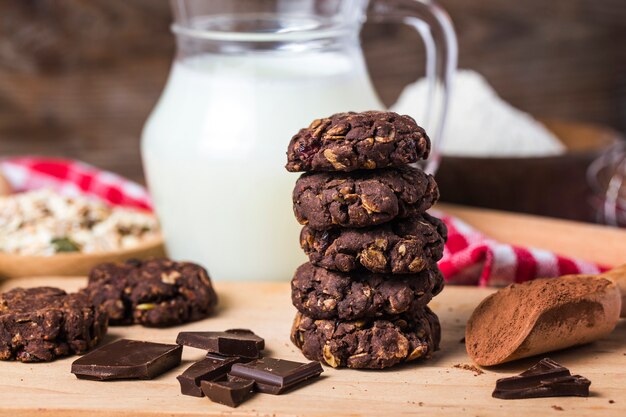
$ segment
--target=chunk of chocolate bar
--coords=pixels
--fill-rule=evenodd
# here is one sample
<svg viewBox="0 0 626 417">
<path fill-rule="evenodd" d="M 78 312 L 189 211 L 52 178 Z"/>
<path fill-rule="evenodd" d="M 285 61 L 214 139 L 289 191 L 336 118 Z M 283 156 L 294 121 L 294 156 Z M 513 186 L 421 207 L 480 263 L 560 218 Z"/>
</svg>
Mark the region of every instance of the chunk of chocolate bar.
<svg viewBox="0 0 626 417">
<path fill-rule="evenodd" d="M 202 391 L 211 401 L 232 407 L 236 407 L 250 397 L 253 392 L 254 381 L 241 379 L 232 380 L 208 381 L 201 381 L 201 387 Z"/>
<path fill-rule="evenodd" d="M 184 345 L 205 350 L 227 356 L 236 356 L 248 358 L 258 358 L 260 355 L 260 351 L 264 349 L 264 339 L 258 336 L 251 331 L 246 329 L 232 329 L 222 332 L 179 332 L 176 343 L 180 345 Z"/>
<path fill-rule="evenodd" d="M 233 380 L 232 376 L 255 381 L 255 390 L 264 393 L 278 395 L 298 385 L 311 378 L 318 377 L 323 371 L 321 364 L 318 362 L 303 363 L 273 358 L 262 358 L 246 364 L 234 364 L 229 375 L 229 379 Z"/>
<path fill-rule="evenodd" d="M 507 399 L 519 399 L 545 397 L 570 396 L 580 396 L 585 397 L 589 396 L 589 387 L 591 383 L 589 380 L 579 375 L 572 375 L 568 369 L 548 358 L 540 360 L 536 365 L 516 376 L 500 379 L 496 382 L 496 387 L 492 395 L 494 398 Z"/>
<path fill-rule="evenodd" d="M 241 362 L 250 361 L 239 357 L 224 357 L 216 354 L 209 353 L 206 358 L 195 363 L 188 368 L 180 375 L 177 378 L 180 384 L 182 394 L 191 396 L 202 397 L 203 393 L 201 387 L 201 382 L 215 380 L 225 378 L 226 374 L 230 371 L 233 364 Z"/>
<path fill-rule="evenodd" d="M 83 356 L 72 363 L 71 372 L 81 379 L 100 380 L 125 379 L 151 379 L 180 364 L 183 346 L 122 339 L 103 346 Z"/>
</svg>

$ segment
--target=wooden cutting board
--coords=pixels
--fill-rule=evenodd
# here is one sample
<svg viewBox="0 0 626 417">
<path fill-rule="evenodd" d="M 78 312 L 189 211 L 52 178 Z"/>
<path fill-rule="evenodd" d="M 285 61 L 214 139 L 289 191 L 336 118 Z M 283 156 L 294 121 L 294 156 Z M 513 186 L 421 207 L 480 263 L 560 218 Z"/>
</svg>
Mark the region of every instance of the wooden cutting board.
<svg viewBox="0 0 626 417">
<path fill-rule="evenodd" d="M 0 361 L 0 415 L 14 417 L 38 415 L 45 416 L 201 416 L 218 415 L 241 416 L 330 416 L 475 415 L 542 416 L 546 415 L 609 416 L 626 416 L 626 320 L 622 320 L 610 338 L 589 345 L 551 354 L 552 358 L 592 381 L 590 398 L 556 398 L 508 401 L 490 398 L 496 379 L 519 373 L 540 358 L 524 360 L 489 370 L 478 376 L 453 365 L 471 363 L 461 342 L 465 323 L 474 307 L 493 290 L 449 286 L 430 304 L 442 321 L 443 337 L 441 349 L 431 360 L 382 371 L 335 370 L 328 367 L 319 381 L 283 396 L 258 395 L 236 409 L 212 403 L 207 399 L 181 396 L 175 376 L 203 355 L 201 351 L 185 348 L 181 366 L 152 381 L 127 381 L 101 382 L 77 380 L 69 371 L 74 357 L 43 364 L 26 364 Z M 124 337 L 172 344 L 180 330 L 219 330 L 246 326 L 266 338 L 267 355 L 296 360 L 305 360 L 289 340 L 289 332 L 295 309 L 291 306 L 289 283 L 219 283 L 215 284 L 220 295 L 220 309 L 216 317 L 170 329 L 150 329 L 137 326 L 111 328 L 105 342 Z M 611 265 L 626 262 L 626 232 L 603 227 L 515 214 L 441 205 L 440 209 L 457 216 L 498 240 L 556 251 L 562 254 Z M 19 278 L 0 283 L 0 292 L 16 286 L 53 285 L 72 291 L 86 284 L 84 278 L 51 278 Z"/>
<path fill-rule="evenodd" d="M 430 304 L 442 321 L 443 334 L 441 350 L 430 360 L 384 371 L 335 370 L 327 367 L 319 381 L 282 396 L 259 394 L 236 409 L 212 403 L 208 399 L 182 396 L 175 377 L 194 361 L 204 356 L 201 351 L 185 347 L 182 365 L 152 381 L 124 381 L 102 382 L 78 380 L 69 372 L 73 358 L 38 364 L 0 362 L 0 416 L 58 416 L 67 415 L 92 416 L 199 416 L 218 415 L 241 416 L 342 416 L 461 415 L 494 415 L 525 416 L 562 415 L 559 406 L 569 415 L 583 416 L 598 415 L 626 416 L 626 321 L 622 321 L 611 337 L 593 344 L 553 354 L 550 357 L 591 380 L 591 398 L 556 398 L 508 401 L 490 398 L 496 379 L 518 373 L 531 365 L 536 359 L 522 361 L 486 371 L 477 377 L 472 371 L 455 368 L 454 364 L 470 364 L 462 341 L 465 323 L 472 309 L 492 290 L 449 286 Z M 122 337 L 160 342 L 173 343 L 180 330 L 219 330 L 236 327 L 248 327 L 266 338 L 267 355 L 294 360 L 305 360 L 289 340 L 289 330 L 295 309 L 290 305 L 290 291 L 288 283 L 218 283 L 216 287 L 221 297 L 219 314 L 212 318 L 171 329 L 151 329 L 138 326 L 111 328 L 106 342 Z M 32 278 L 7 282 L 0 289 L 16 286 L 53 285 L 73 291 L 85 283 L 82 278 Z"/>
</svg>

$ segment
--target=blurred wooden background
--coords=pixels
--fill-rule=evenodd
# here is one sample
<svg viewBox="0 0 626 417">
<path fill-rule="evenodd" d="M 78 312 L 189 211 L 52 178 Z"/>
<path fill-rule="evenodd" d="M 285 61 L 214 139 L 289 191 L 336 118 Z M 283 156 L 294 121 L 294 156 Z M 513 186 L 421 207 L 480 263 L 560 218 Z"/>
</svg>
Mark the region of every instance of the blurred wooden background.
<svg viewBox="0 0 626 417">
<path fill-rule="evenodd" d="M 174 51 L 174 40 L 169 31 L 171 17 L 167 0 L 131 0 L 119 1 L 97 0 L 0 0 L 0 155 L 39 154 L 78 158 L 141 181 L 142 175 L 139 153 L 139 139 L 142 126 L 164 85 Z M 516 106 L 537 116 L 596 122 L 626 131 L 626 0 L 481 0 L 439 0 L 454 20 L 460 41 L 460 67 L 475 69 L 484 74 L 502 96 Z M 407 28 L 367 24 L 363 34 L 364 47 L 375 83 L 386 103 L 392 103 L 403 85 L 415 79 L 419 62 L 417 37 Z"/>
</svg>

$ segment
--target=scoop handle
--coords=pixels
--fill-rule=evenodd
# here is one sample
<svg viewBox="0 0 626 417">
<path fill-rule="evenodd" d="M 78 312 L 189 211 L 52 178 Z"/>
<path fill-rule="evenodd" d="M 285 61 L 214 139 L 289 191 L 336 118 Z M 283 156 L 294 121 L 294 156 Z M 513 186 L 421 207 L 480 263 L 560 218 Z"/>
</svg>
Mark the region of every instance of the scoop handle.
<svg viewBox="0 0 626 417">
<path fill-rule="evenodd" d="M 616 284 L 620 291 L 621 297 L 621 304 L 620 317 L 625 319 L 626 315 L 626 264 L 624 264 L 599 275 L 599 277 L 611 280 L 613 282 Z"/>
</svg>

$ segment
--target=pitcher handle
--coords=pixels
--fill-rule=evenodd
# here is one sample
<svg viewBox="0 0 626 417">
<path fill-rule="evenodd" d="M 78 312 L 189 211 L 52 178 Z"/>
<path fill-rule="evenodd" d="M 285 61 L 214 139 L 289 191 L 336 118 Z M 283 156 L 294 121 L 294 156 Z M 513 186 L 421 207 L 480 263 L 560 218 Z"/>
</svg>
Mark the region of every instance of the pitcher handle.
<svg viewBox="0 0 626 417">
<path fill-rule="evenodd" d="M 445 124 L 452 79 L 457 66 L 458 49 L 456 35 L 451 21 L 447 13 L 437 4 L 431 0 L 371 0 L 369 17 L 377 20 L 399 22 L 406 24 L 414 28 L 422 38 L 426 53 L 426 66 L 425 70 L 428 86 L 428 105 L 423 119 L 417 122 L 426 128 L 432 143 L 432 150 L 431 155 L 423 170 L 434 175 L 440 164 L 440 152 Z"/>
</svg>

